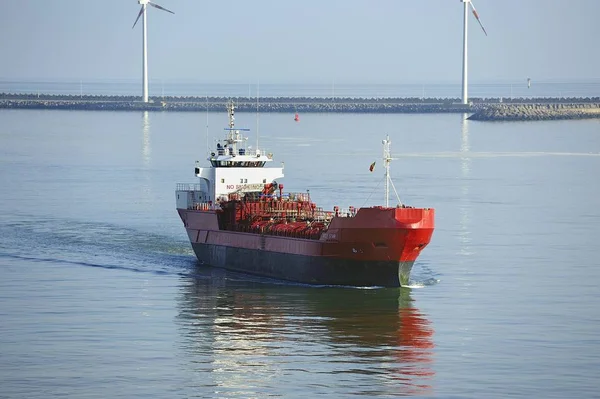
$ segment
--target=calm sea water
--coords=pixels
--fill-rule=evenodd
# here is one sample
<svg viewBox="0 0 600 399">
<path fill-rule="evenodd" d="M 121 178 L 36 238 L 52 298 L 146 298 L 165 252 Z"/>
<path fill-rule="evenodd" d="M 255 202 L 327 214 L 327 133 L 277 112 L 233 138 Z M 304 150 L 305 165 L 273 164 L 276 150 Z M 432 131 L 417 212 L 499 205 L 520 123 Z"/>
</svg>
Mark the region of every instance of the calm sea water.
<svg viewBox="0 0 600 399">
<path fill-rule="evenodd" d="M 286 164 L 285 189 L 294 191 L 310 190 L 312 198 L 325 208 L 382 204 L 381 140 L 389 133 L 397 160 L 392 163 L 392 177 L 402 200 L 410 205 L 436 207 L 437 225 L 432 241 L 415 264 L 410 289 L 363 289 L 301 286 L 198 267 L 175 209 L 174 190 L 177 182 L 194 182 L 193 162 L 206 156 L 206 142 L 221 134 L 227 114 L 0 110 L 0 396 L 14 398 L 74 397 L 78 398 L 187 397 L 215 398 L 394 397 L 404 395 L 459 398 L 533 398 L 598 397 L 600 360 L 600 258 L 597 242 L 600 231 L 600 123 L 596 120 L 490 124 L 465 121 L 462 115 L 369 115 L 303 114 L 298 124 L 287 114 L 237 114 L 238 126 L 250 127 L 251 142 L 259 125 L 260 143 Z M 378 161 L 373 174 L 367 169 L 373 161 Z"/>
</svg>

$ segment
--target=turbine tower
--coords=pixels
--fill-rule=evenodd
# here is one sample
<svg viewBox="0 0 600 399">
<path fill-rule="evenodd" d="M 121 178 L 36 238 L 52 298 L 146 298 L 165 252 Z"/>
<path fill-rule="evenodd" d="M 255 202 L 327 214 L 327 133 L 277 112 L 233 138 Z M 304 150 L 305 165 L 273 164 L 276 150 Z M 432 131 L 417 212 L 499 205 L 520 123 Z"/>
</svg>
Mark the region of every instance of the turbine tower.
<svg viewBox="0 0 600 399">
<path fill-rule="evenodd" d="M 143 15 L 142 23 L 143 39 L 143 102 L 148 103 L 148 89 L 147 56 L 147 4 L 158 9 L 174 14 L 175 13 L 161 6 L 151 2 L 148 0 L 138 0 L 138 4 L 140 4 L 141 8 L 135 21 L 131 29 L 133 29 L 142 15 Z"/>
<path fill-rule="evenodd" d="M 468 104 L 468 95 L 467 60 L 467 47 L 468 25 L 468 11 L 470 6 L 474 15 L 486 36 L 488 35 L 485 29 L 482 24 L 478 14 L 471 1 L 472 0 L 460 0 L 464 5 L 464 11 L 463 34 L 463 56 L 462 79 L 462 104 Z"/>
</svg>

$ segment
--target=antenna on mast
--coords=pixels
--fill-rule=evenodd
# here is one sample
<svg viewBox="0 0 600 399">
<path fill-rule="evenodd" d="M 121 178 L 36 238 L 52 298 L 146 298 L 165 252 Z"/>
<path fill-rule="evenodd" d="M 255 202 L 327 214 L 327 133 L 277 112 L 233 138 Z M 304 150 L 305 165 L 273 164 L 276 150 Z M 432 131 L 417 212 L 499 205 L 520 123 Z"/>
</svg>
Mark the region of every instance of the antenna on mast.
<svg viewBox="0 0 600 399">
<path fill-rule="evenodd" d="M 208 96 L 206 93 L 206 144 L 207 154 L 210 153 L 209 144 L 209 123 L 208 104 Z"/>
<path fill-rule="evenodd" d="M 259 81 L 257 81 L 257 85 L 256 104 L 256 149 L 258 152 L 259 148 Z"/>
</svg>

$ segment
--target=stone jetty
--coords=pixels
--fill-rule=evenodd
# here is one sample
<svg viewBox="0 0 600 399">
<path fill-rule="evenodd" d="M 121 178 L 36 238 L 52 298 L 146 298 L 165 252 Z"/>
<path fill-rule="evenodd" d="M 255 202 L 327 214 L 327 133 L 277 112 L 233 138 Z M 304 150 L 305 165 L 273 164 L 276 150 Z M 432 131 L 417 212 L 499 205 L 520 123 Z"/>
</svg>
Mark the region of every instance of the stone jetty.
<svg viewBox="0 0 600 399">
<path fill-rule="evenodd" d="M 430 113 L 453 112 L 472 112 L 473 107 L 457 103 L 456 99 L 377 98 L 266 97 L 260 99 L 245 97 L 169 97 L 151 98 L 148 103 L 141 102 L 138 97 L 108 96 L 90 96 L 26 95 L 0 94 L 0 108 L 43 109 L 88 110 L 98 110 L 161 111 L 185 111 L 198 112 L 213 111 L 222 112 L 229 100 L 233 100 L 236 104 L 236 112 L 256 112 L 258 107 L 259 112 L 307 112 L 326 113 L 330 112 L 351 113 Z"/>
<path fill-rule="evenodd" d="M 257 102 L 256 98 L 242 97 L 151 97 L 148 103 L 141 102 L 137 96 L 97 96 L 18 94 L 0 93 L 0 109 L 102 110 L 117 111 L 177 111 L 199 112 L 212 111 L 221 112 L 230 99 L 235 101 L 238 112 L 272 112 L 327 113 L 331 112 L 344 113 L 467 113 L 472 115 L 468 119 L 483 121 L 512 121 L 591 118 L 600 117 L 600 98 L 563 98 L 511 99 L 489 98 L 485 99 L 475 98 L 467 105 L 461 104 L 458 98 L 358 98 L 286 97 L 278 97 L 262 98 Z"/>
<path fill-rule="evenodd" d="M 579 119 L 594 118 L 600 118 L 600 102 L 594 103 L 569 103 L 565 104 L 561 103 L 535 104 L 502 104 L 490 105 L 483 107 L 472 114 L 468 119 L 480 121 L 528 121 L 551 120 Z"/>
</svg>

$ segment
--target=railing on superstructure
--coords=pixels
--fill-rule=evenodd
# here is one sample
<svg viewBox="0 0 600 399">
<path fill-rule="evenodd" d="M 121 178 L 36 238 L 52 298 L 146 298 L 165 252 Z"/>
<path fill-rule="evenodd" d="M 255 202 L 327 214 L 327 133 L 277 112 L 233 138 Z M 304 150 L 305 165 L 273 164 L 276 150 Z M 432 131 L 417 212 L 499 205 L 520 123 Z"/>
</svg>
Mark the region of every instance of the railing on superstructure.
<svg viewBox="0 0 600 399">
<path fill-rule="evenodd" d="M 340 208 L 336 206 L 334 207 L 334 211 L 333 213 L 335 217 L 355 217 L 358 210 L 353 206 L 349 206 L 348 208 L 344 208 L 340 209 Z"/>
<path fill-rule="evenodd" d="M 262 156 L 266 156 L 269 160 L 273 158 L 273 153 L 268 153 L 264 150 L 252 148 L 238 148 L 237 151 L 232 147 L 226 147 L 222 146 L 224 147 L 217 148 L 210 153 L 212 158 L 219 156 L 247 156 L 255 158 L 258 158 Z"/>
<path fill-rule="evenodd" d="M 176 186 L 176 191 L 201 191 L 201 185 L 196 183 L 177 183 Z"/>
<path fill-rule="evenodd" d="M 185 183 L 177 183 L 176 187 L 177 201 L 177 207 L 193 210 L 213 210 L 219 208 L 219 206 L 215 205 L 211 200 L 208 193 L 201 189 L 201 184 Z"/>
</svg>

